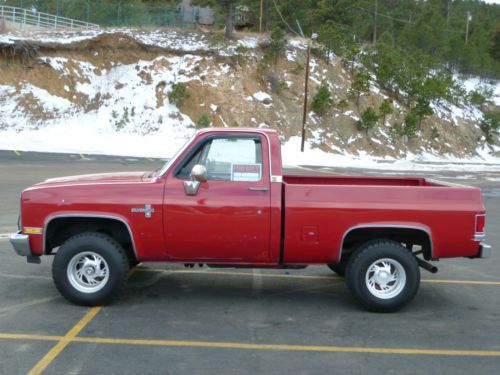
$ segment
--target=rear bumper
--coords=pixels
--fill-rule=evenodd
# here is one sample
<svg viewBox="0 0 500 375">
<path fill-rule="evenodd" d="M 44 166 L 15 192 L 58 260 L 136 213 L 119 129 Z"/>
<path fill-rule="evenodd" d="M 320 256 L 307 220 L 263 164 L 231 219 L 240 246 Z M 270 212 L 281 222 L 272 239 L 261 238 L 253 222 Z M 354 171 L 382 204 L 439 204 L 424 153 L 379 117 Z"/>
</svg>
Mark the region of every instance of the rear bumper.
<svg viewBox="0 0 500 375">
<path fill-rule="evenodd" d="M 29 236 L 24 234 L 23 235 L 20 231 L 10 236 L 10 242 L 14 249 L 17 254 L 21 256 L 25 256 L 27 257 L 32 256 L 32 254 L 29 241 Z"/>
<path fill-rule="evenodd" d="M 485 243 L 481 242 L 480 245 L 479 252 L 477 256 L 477 258 L 489 258 L 491 255 L 491 246 Z"/>
</svg>

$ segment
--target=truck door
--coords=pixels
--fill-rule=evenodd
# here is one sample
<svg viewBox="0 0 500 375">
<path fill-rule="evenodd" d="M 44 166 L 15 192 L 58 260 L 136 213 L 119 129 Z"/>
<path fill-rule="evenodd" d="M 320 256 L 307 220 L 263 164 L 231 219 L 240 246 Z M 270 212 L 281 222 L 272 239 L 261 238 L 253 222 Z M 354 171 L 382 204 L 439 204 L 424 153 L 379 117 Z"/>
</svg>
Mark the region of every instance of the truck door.
<svg viewBox="0 0 500 375">
<path fill-rule="evenodd" d="M 259 134 L 239 133 L 237 134 L 215 134 L 206 136 L 196 143 L 184 157 L 168 173 L 164 195 L 164 232 L 168 257 L 173 260 L 193 261 L 270 263 L 270 183 L 269 146 L 266 137 Z M 189 180 L 194 165 L 203 165 L 207 172 L 207 181 L 201 183 L 195 195 L 187 195 L 184 185 L 185 180 Z"/>
</svg>

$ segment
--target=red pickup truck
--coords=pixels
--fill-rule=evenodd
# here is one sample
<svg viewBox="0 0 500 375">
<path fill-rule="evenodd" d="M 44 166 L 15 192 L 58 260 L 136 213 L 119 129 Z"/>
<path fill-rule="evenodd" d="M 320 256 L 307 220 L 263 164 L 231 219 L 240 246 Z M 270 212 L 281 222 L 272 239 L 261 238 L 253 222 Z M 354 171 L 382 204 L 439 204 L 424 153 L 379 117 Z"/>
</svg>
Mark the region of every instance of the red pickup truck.
<svg viewBox="0 0 500 375">
<path fill-rule="evenodd" d="M 395 311 L 411 301 L 419 287 L 421 267 L 432 272 L 438 271 L 429 261 L 453 257 L 486 258 L 491 248 L 484 243 L 485 212 L 480 189 L 444 183 L 422 178 L 282 175 L 280 139 L 275 131 L 263 129 L 226 129 L 200 130 L 163 168 L 155 172 L 99 174 L 50 179 L 22 191 L 19 232 L 11 236 L 11 243 L 19 255 L 26 256 L 29 262 L 39 263 L 41 255 L 55 254 L 52 269 L 55 285 L 64 297 L 77 304 L 94 305 L 107 303 L 125 287 L 129 269 L 140 262 L 180 262 L 188 265 L 203 264 L 213 267 L 303 268 L 309 265 L 326 265 L 345 278 L 353 295 L 367 309 L 377 311 Z"/>
</svg>

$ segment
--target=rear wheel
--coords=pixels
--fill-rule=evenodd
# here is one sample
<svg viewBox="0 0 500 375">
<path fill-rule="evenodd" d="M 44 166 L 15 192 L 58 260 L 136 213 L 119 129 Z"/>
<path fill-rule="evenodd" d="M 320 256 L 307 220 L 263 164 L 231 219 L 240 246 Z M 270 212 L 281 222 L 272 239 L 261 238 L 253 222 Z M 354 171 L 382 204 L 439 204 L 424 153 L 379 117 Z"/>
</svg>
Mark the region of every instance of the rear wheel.
<svg viewBox="0 0 500 375">
<path fill-rule="evenodd" d="M 375 240 L 362 245 L 358 248 L 349 261 L 346 271 L 346 283 L 356 299 L 366 308 L 371 311 L 386 312 L 391 312 L 399 310 L 411 301 L 418 290 L 420 281 L 420 273 L 418 264 L 413 254 L 397 242 L 389 240 Z"/>
<path fill-rule="evenodd" d="M 101 233 L 89 232 L 76 235 L 67 240 L 60 248 L 55 257 L 52 267 L 53 279 L 58 290 L 68 300 L 79 305 L 92 306 L 107 304 L 122 291 L 128 278 L 129 261 L 125 252 L 118 242 L 111 237 Z"/>
</svg>

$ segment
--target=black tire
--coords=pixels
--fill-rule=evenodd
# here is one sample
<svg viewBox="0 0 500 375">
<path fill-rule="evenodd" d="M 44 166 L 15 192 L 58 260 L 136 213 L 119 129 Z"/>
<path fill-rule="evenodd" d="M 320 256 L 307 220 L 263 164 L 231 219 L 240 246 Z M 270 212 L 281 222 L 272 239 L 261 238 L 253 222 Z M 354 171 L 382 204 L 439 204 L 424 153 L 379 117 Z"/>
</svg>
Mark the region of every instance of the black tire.
<svg viewBox="0 0 500 375">
<path fill-rule="evenodd" d="M 52 274 L 54 282 L 61 295 L 71 302 L 79 305 L 92 306 L 105 305 L 118 296 L 125 286 L 128 278 L 129 262 L 127 255 L 118 242 L 108 235 L 94 232 L 86 232 L 71 237 L 62 245 L 55 256 L 52 267 Z M 78 259 L 83 259 L 87 262 L 95 261 L 95 263 L 86 263 L 91 271 L 97 269 L 100 274 L 97 278 L 101 280 L 97 287 L 91 286 L 95 291 L 90 290 L 84 291 L 78 290 L 86 287 L 84 281 L 80 286 L 77 280 L 76 274 L 68 270 L 68 268 L 82 270 L 83 280 L 89 280 L 88 275 L 84 274 L 83 267 L 77 268 Z M 102 276 L 103 272 L 107 276 Z"/>
<path fill-rule="evenodd" d="M 350 258 L 346 271 L 346 280 L 348 286 L 356 300 L 369 311 L 382 312 L 393 312 L 399 310 L 410 302 L 414 297 L 418 290 L 420 282 L 420 272 L 419 267 L 414 255 L 399 243 L 391 240 L 374 240 L 361 245 Z M 391 261 L 384 263 L 390 265 L 391 274 L 399 275 L 399 281 L 385 283 L 388 291 L 381 290 L 381 285 L 383 285 L 385 280 L 380 284 L 375 283 L 369 288 L 367 279 L 376 280 L 375 275 L 378 271 L 368 273 L 369 269 L 378 261 L 376 260 L 388 259 Z M 382 262 L 373 267 L 372 270 L 376 269 L 381 270 Z M 401 273 L 397 268 L 402 268 Z M 381 273 L 381 278 L 386 276 Z M 381 297 L 385 292 L 387 294 Z"/>
<path fill-rule="evenodd" d="M 341 263 L 332 264 L 328 264 L 327 266 L 340 277 L 344 277 L 346 272 L 347 264 L 347 262 L 343 261 L 339 262 Z"/>
</svg>

